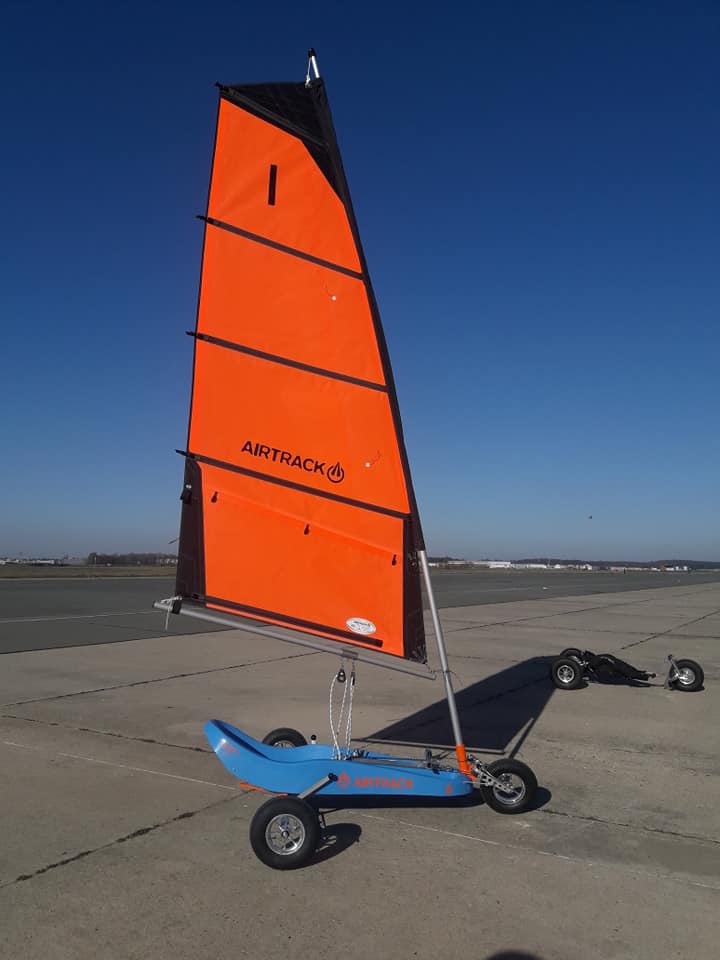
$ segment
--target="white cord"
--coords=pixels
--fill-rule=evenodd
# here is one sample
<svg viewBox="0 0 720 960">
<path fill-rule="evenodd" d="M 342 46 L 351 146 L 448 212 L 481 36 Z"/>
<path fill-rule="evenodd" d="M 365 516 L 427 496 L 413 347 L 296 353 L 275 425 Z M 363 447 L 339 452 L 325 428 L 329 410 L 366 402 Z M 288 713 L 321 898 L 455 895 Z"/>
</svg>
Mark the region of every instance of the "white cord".
<svg viewBox="0 0 720 960">
<path fill-rule="evenodd" d="M 342 700 L 339 714 L 337 720 L 337 732 L 333 715 L 333 691 L 341 671 L 344 673 L 344 660 L 341 660 L 340 668 L 333 678 L 330 686 L 329 705 L 329 715 L 330 729 L 334 746 L 333 759 L 341 759 L 341 750 L 338 738 L 338 734 L 341 728 L 347 693 L 347 678 L 345 681 Z"/>
<path fill-rule="evenodd" d="M 161 602 L 169 604 L 166 611 L 165 626 L 165 631 L 167 632 L 169 625 L 169 618 L 172 611 L 172 607 L 175 601 L 183 599 L 179 594 L 175 596 L 162 601 Z"/>
<path fill-rule="evenodd" d="M 350 677 L 347 682 L 350 684 L 350 695 L 346 729 L 345 752 L 349 754 L 352 729 L 352 714 L 354 691 L 356 678 L 355 671 L 355 667 L 353 666 Z"/>
<path fill-rule="evenodd" d="M 341 661 L 340 669 L 334 675 L 330 685 L 329 704 L 329 717 L 330 729 L 333 742 L 333 759 L 341 759 L 344 753 L 349 754 L 352 735 L 352 716 L 354 692 L 356 677 L 355 666 L 352 667 L 350 675 L 345 675 L 344 660 Z M 344 686 L 342 699 L 337 720 L 333 715 L 333 697 L 334 687 L 337 682 L 343 682 Z M 348 711 L 345 723 L 345 741 L 344 748 L 340 747 L 339 736 L 342 729 L 346 703 L 347 701 Z M 344 681 L 339 681 L 341 672 L 345 677 Z"/>
</svg>

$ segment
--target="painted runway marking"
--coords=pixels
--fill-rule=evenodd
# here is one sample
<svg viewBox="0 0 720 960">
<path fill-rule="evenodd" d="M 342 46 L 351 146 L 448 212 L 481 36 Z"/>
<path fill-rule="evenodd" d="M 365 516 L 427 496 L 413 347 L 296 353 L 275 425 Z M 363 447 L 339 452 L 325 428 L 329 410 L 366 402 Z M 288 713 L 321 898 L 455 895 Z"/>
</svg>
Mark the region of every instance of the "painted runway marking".
<svg viewBox="0 0 720 960">
<path fill-rule="evenodd" d="M 66 758 L 124 769 L 134 772 L 139 772 L 204 785 L 208 785 L 229 791 L 238 792 L 236 787 L 209 781 L 143 768 L 115 762 L 61 752 L 54 752 L 42 747 L 2 740 L 1 744 L 6 746 L 35 751 L 49 753 L 53 756 Z"/>
<path fill-rule="evenodd" d="M 524 853 L 533 853 L 540 856 L 549 857 L 566 862 L 578 864 L 588 867 L 623 868 L 638 876 L 686 884 L 716 891 L 720 891 L 720 886 L 673 875 L 640 870 L 628 865 L 624 865 L 561 854 L 546 850 L 540 850 L 533 848 L 479 837 L 441 829 L 404 820 L 362 813 L 358 813 L 359 816 L 395 826 L 399 824 L 419 830 L 491 846 L 503 848 Z"/>
<path fill-rule="evenodd" d="M 31 622 L 45 622 L 88 619 L 93 619 L 103 617 L 135 616 L 142 614 L 155 613 L 151 608 L 147 610 L 88 614 L 80 615 L 69 615 L 38 617 L 27 617 L 0 619 L 0 624 L 20 623 Z"/>
</svg>

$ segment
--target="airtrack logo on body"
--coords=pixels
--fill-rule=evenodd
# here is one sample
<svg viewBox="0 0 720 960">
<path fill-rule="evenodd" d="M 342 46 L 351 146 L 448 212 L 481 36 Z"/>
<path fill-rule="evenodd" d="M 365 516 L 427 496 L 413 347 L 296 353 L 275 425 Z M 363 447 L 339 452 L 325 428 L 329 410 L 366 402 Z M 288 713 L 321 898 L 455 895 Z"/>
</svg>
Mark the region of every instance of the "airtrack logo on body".
<svg viewBox="0 0 720 960">
<path fill-rule="evenodd" d="M 400 777 L 386 777 L 378 776 L 374 777 L 362 776 L 355 776 L 354 780 L 344 771 L 338 779 L 337 783 L 340 788 L 346 790 L 350 787 L 351 783 L 354 790 L 412 791 L 414 787 L 413 779 Z"/>
<path fill-rule="evenodd" d="M 256 458 L 265 460 L 283 465 L 293 470 L 298 470 L 314 476 L 321 476 L 333 484 L 340 484 L 345 479 L 345 471 L 339 461 L 328 467 L 326 461 L 321 461 L 312 457 L 307 457 L 267 445 L 247 440 L 242 447 L 241 452 Z"/>
</svg>

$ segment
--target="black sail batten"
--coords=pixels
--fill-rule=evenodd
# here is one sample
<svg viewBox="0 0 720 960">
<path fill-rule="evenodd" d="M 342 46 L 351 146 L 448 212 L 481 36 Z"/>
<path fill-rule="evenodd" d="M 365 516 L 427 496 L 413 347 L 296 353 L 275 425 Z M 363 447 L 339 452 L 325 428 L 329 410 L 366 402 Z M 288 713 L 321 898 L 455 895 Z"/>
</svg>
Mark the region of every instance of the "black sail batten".
<svg viewBox="0 0 720 960">
<path fill-rule="evenodd" d="M 363 274 L 361 273 L 285 245 L 253 233 L 235 225 L 226 223 L 213 218 L 199 216 L 198 219 L 203 220 L 210 226 L 233 233 L 248 240 L 268 246 L 276 250 L 324 267 L 329 270 L 337 272 L 358 280 L 365 280 Z"/>
<path fill-rule="evenodd" d="M 341 631 L 330 626 L 289 616 L 280 612 L 257 608 L 251 605 L 214 597 L 205 596 L 196 598 L 213 607 L 225 607 L 241 614 L 245 613 L 286 627 L 290 629 L 301 628 L 320 633 L 333 639 L 344 641 L 351 640 L 357 642 L 358 637 L 349 631 Z M 383 646 L 382 639 L 375 637 L 364 637 L 362 642 L 370 647 L 380 650 Z"/>
<path fill-rule="evenodd" d="M 356 509 L 368 511 L 403 520 L 409 520 L 408 514 L 398 511 L 394 511 L 372 503 L 355 500 L 327 491 L 319 490 L 304 484 L 281 478 L 259 471 L 217 459 L 195 452 L 176 450 L 181 456 L 192 459 L 195 463 L 204 463 L 225 471 L 236 473 L 279 486 L 305 493 L 311 496 L 330 500 L 347 505 Z"/>
<path fill-rule="evenodd" d="M 190 334 L 205 342 L 222 348 L 236 351 L 268 362 L 282 364 L 308 373 L 313 375 L 335 379 L 364 388 L 384 393 L 388 392 L 385 384 L 380 384 L 358 378 L 352 377 L 319 367 L 293 360 L 287 357 L 258 350 L 246 345 L 199 333 L 190 332 Z"/>
</svg>

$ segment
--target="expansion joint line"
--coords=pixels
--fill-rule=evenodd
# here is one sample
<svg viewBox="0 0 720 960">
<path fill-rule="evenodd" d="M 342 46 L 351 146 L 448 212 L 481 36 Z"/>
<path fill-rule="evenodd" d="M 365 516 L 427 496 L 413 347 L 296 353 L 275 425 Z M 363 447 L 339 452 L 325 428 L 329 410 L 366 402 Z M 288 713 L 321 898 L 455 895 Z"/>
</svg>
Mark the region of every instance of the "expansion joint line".
<svg viewBox="0 0 720 960">
<path fill-rule="evenodd" d="M 139 838 L 177 822 L 190 818 L 236 799 L 245 793 L 236 793 L 231 797 L 225 797 L 195 810 L 185 812 L 150 826 L 138 829 L 128 834 L 94 848 L 80 852 L 72 856 L 47 865 L 27 874 L 22 874 L 12 880 L 0 884 L 0 889 L 30 880 L 50 871 L 70 864 L 123 843 Z"/>
</svg>

